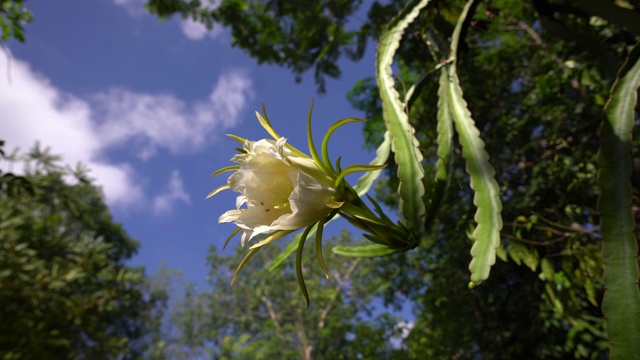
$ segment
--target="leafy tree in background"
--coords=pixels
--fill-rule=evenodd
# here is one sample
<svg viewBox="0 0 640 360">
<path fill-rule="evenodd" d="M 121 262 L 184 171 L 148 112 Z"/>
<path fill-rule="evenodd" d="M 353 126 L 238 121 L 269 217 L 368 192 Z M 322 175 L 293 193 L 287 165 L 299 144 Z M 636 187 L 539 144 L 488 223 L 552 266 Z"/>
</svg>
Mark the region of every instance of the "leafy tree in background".
<svg viewBox="0 0 640 360">
<path fill-rule="evenodd" d="M 24 5 L 24 0 L 0 0 L 0 27 L 1 33 L 0 37 L 2 41 L 6 41 L 13 37 L 14 38 L 21 42 L 25 42 L 24 31 L 24 25 L 32 21 L 33 15 Z"/>
<path fill-rule="evenodd" d="M 149 342 L 148 336 L 153 332 L 153 316 L 166 297 L 164 290 L 146 291 L 143 269 L 128 266 L 124 263 L 135 254 L 139 244 L 129 237 L 119 224 L 113 222 L 100 191 L 87 176 L 84 169 L 71 170 L 58 165 L 60 159 L 37 147 L 22 158 L 2 154 L 3 169 L 24 165 L 24 176 L 4 172 L 0 179 L 0 359 L 138 359 L 144 352 Z"/>
<path fill-rule="evenodd" d="M 602 109 L 611 83 L 601 58 L 535 25 L 542 15 L 526 4 L 492 2 L 479 5 L 466 36 L 466 50 L 458 56 L 458 71 L 466 99 L 484 139 L 499 181 L 504 190 L 502 216 L 506 225 L 501 234 L 503 244 L 498 254 L 503 260 L 512 260 L 537 272 L 537 276 L 524 281 L 526 275 L 512 268 L 514 264 L 495 266 L 488 283 L 470 292 L 452 284 L 449 276 L 435 280 L 423 291 L 424 311 L 421 318 L 435 322 L 442 319 L 443 309 L 453 316 L 460 316 L 460 323 L 475 313 L 459 311 L 456 306 L 449 308 L 442 298 L 454 303 L 476 304 L 473 308 L 482 310 L 477 329 L 436 325 L 448 330 L 443 334 L 428 334 L 434 346 L 465 332 L 471 336 L 454 337 L 470 341 L 464 348 L 477 351 L 487 358 L 511 357 L 506 353 L 489 355 L 492 349 L 526 352 L 522 347 L 528 338 L 518 338 L 523 331 L 513 331 L 513 325 L 521 321 L 532 326 L 532 338 L 541 331 L 557 334 L 535 341 L 539 344 L 557 342 L 548 348 L 536 347 L 538 358 L 551 358 L 543 352 L 551 349 L 553 356 L 573 355 L 577 357 L 596 356 L 603 348 L 604 327 L 600 310 L 602 279 L 601 241 L 596 214 L 596 154 L 599 145 L 597 133 L 604 116 Z M 424 244 L 445 263 L 436 270 L 446 272 L 448 266 L 465 271 L 467 236 L 473 223 L 473 210 L 469 203 L 472 196 L 460 157 L 454 164 L 454 177 L 433 233 L 437 238 Z M 566 21 L 611 53 L 623 54 L 634 37 L 617 24 L 592 18 L 580 13 Z M 412 106 L 412 116 L 423 145 L 433 143 L 436 138 L 434 121 L 438 86 L 434 80 L 423 85 L 422 95 Z M 421 74 L 415 70 L 434 66 L 436 59 L 429 65 L 410 44 L 411 36 L 402 48 L 399 63 L 403 81 L 410 83 Z M 370 115 L 379 114 L 373 82 L 362 83 L 352 94 L 352 101 Z M 512 300 L 522 296 L 531 299 L 533 321 L 525 316 Z M 637 139 L 633 145 L 636 169 L 630 183 L 640 184 Z M 368 126 L 368 139 L 376 139 L 380 123 L 374 120 Z M 512 308 L 508 313 L 486 311 L 500 298 L 502 308 Z M 424 157 L 434 159 L 436 148 L 422 145 Z M 498 331 L 500 342 L 479 344 L 495 335 L 490 329 Z M 414 332 L 429 332 L 430 325 L 414 327 Z M 496 327 L 490 326 L 496 319 L 513 319 Z M 426 20 L 415 25 L 443 22 L 445 18 Z M 392 202 L 396 200 L 388 188 L 381 191 Z M 426 166 L 427 178 L 434 170 L 435 162 Z M 440 11 L 427 11 L 425 17 L 439 16 Z M 390 189 L 398 186 L 391 176 Z M 408 289 L 420 289 L 420 283 L 416 283 Z M 420 39 L 414 39 L 416 47 L 421 45 Z M 409 255 L 423 258 L 424 253 Z M 422 41 L 422 53 L 428 51 Z M 425 32 L 415 28 L 413 34 Z"/>
<path fill-rule="evenodd" d="M 466 38 L 466 52 L 459 56 L 458 69 L 466 99 L 483 136 L 499 181 L 504 188 L 502 216 L 505 222 L 499 256 L 510 263 L 496 265 L 487 283 L 469 292 L 466 287 L 470 225 L 474 224 L 468 180 L 459 157 L 453 164 L 455 175 L 424 252 L 406 254 L 417 269 L 405 268 L 406 273 L 423 272 L 422 277 L 406 276 L 408 283 L 401 287 L 421 305 L 417 323 L 407 342 L 418 351 L 422 347 L 435 350 L 443 359 L 461 353 L 462 357 L 511 358 L 520 356 L 541 358 L 598 356 L 605 353 L 604 329 L 600 310 L 602 265 L 595 213 L 595 157 L 598 146 L 596 134 L 603 117 L 602 108 L 609 84 L 596 61 L 563 41 L 533 29 L 537 16 L 527 4 L 499 9 L 479 6 Z M 412 106 L 412 118 L 422 144 L 434 143 L 436 137 L 434 120 L 436 116 L 437 79 L 425 83 L 421 96 Z M 350 94 L 351 102 L 373 119 L 366 128 L 368 142 L 374 146 L 383 128 L 375 81 L 362 81 Z M 434 66 L 437 59 L 426 65 L 424 56 L 415 56 L 429 51 L 422 40 L 410 37 L 400 50 L 401 79 L 409 83 L 421 75 L 414 70 Z M 379 188 L 381 197 L 394 204 L 397 182 L 390 176 L 386 185 Z M 436 18 L 424 22 L 443 23 L 448 10 L 429 12 L 424 16 Z M 426 159 L 435 158 L 436 147 L 421 146 Z M 427 177 L 435 171 L 434 162 L 426 166 Z M 610 31 L 608 39 L 622 35 Z M 469 326 L 470 317 L 477 326 Z"/>
<path fill-rule="evenodd" d="M 260 63 L 274 64 L 291 69 L 299 82 L 306 71 L 313 70 L 315 80 L 321 93 L 325 91 L 326 77 L 338 78 L 342 74 L 336 62 L 343 56 L 358 61 L 364 54 L 368 32 L 368 26 L 359 29 L 351 24 L 352 16 L 360 6 L 363 0 L 255 1 L 233 0 L 214 2 L 195 0 L 149 0 L 146 6 L 148 10 L 163 19 L 179 13 L 185 18 L 189 18 L 202 23 L 210 29 L 214 26 L 228 26 L 232 33 L 232 45 L 241 48 Z"/>
<path fill-rule="evenodd" d="M 357 278 L 371 269 L 372 262 L 368 259 L 347 260 L 327 252 L 326 259 L 331 272 L 329 281 L 315 272 L 316 262 L 304 263 L 308 287 L 314 292 L 314 299 L 309 310 L 298 289 L 293 261 L 288 261 L 276 271 L 268 272 L 263 266 L 280 252 L 277 247 L 265 247 L 241 270 L 251 274 L 230 286 L 230 281 L 236 266 L 245 254 L 241 247 L 232 256 L 221 256 L 212 245 L 209 257 L 211 269 L 209 276 L 209 288 L 198 292 L 193 285 L 187 285 L 184 295 L 176 301 L 169 313 L 168 326 L 164 329 L 163 342 L 153 351 L 154 359 L 181 358 L 252 359 L 314 359 L 405 358 L 403 350 L 394 346 L 390 340 L 401 336 L 400 320 L 386 313 L 374 313 L 368 289 Z M 328 240 L 326 246 L 350 243 L 349 235 L 344 233 L 336 243 Z M 166 274 L 159 276 L 167 283 L 172 283 L 171 277 Z"/>
</svg>

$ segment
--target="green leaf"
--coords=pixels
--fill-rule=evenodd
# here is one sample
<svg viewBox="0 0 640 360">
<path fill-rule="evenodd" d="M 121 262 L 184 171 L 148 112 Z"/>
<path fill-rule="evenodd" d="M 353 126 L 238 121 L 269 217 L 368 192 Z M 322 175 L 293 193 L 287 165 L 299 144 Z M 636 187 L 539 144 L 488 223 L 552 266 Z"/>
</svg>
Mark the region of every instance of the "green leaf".
<svg viewBox="0 0 640 360">
<path fill-rule="evenodd" d="M 416 0 L 408 4 L 387 26 L 381 36 L 377 53 L 376 75 L 382 102 L 383 114 L 387 129 L 391 135 L 391 143 L 395 156 L 395 160 L 398 165 L 398 173 L 399 183 L 398 192 L 400 196 L 399 203 L 399 210 L 403 223 L 421 233 L 424 227 L 425 208 L 423 200 L 424 192 L 424 186 L 422 180 L 424 176 L 424 170 L 421 163 L 423 159 L 419 147 L 419 143 L 414 134 L 415 130 L 410 124 L 404 103 L 399 99 L 399 95 L 396 90 L 391 67 L 393 59 L 405 30 L 410 23 L 415 20 L 421 10 L 428 4 L 429 0 Z"/>
<path fill-rule="evenodd" d="M 500 231 L 502 227 L 501 211 L 502 207 L 499 195 L 499 187 L 494 177 L 495 172 L 489 161 L 489 156 L 484 149 L 485 145 L 467 107 L 459 81 L 455 61 L 442 69 L 447 72 L 446 90 L 442 92 L 446 97 L 462 149 L 462 154 L 466 162 L 466 170 L 470 177 L 471 188 L 475 191 L 474 202 L 477 208 L 475 218 L 477 225 L 472 235 L 475 240 L 471 250 L 472 260 L 469 266 L 471 273 L 471 286 L 476 285 L 488 278 L 491 266 L 496 262 L 496 250 L 500 243 Z M 474 1 L 468 1 L 459 18 L 453 33 L 451 44 L 451 54 L 455 57 L 463 23 Z"/>
<path fill-rule="evenodd" d="M 384 256 L 389 255 L 397 251 L 385 245 L 373 244 L 374 245 L 356 246 L 337 246 L 331 249 L 336 254 L 349 257 L 373 257 Z"/>
<path fill-rule="evenodd" d="M 531 248 L 517 241 L 511 241 L 508 246 L 508 254 L 514 261 L 517 265 L 521 265 L 523 263 L 530 269 L 535 272 L 538 266 L 539 262 L 539 256 L 538 252 L 535 248 Z"/>
<path fill-rule="evenodd" d="M 450 108 L 448 98 L 448 75 L 447 71 L 441 71 L 441 75 L 439 80 L 438 99 L 437 128 L 437 137 L 436 141 L 438 148 L 436 154 L 438 158 L 436 165 L 436 172 L 433 186 L 427 200 L 427 213 L 425 221 L 425 230 L 429 232 L 437 216 L 438 211 L 446 194 L 446 190 L 450 184 L 452 173 L 452 167 L 453 161 L 452 157 L 453 145 L 453 119 Z"/>
<path fill-rule="evenodd" d="M 539 276 L 542 280 L 547 281 L 553 281 L 553 277 L 555 272 L 553 266 L 550 261 L 546 258 L 543 258 L 540 264 L 541 272 Z"/>
<path fill-rule="evenodd" d="M 638 337 L 640 333 L 640 296 L 638 286 L 640 271 L 638 267 L 638 245 L 634 233 L 635 226 L 632 209 L 632 189 L 630 181 L 632 169 L 631 157 L 632 131 L 637 103 L 637 92 L 640 85 L 640 42 L 633 49 L 619 73 L 605 108 L 606 118 L 603 125 L 600 137 L 601 148 L 598 154 L 598 160 L 600 167 L 598 182 L 601 192 L 598 200 L 597 207 L 601 215 L 600 231 L 603 239 L 603 260 L 605 264 L 604 279 L 605 291 L 602 306 L 602 310 L 607 322 L 607 330 L 611 347 L 610 358 L 614 360 L 621 359 L 638 359 Z"/>
</svg>

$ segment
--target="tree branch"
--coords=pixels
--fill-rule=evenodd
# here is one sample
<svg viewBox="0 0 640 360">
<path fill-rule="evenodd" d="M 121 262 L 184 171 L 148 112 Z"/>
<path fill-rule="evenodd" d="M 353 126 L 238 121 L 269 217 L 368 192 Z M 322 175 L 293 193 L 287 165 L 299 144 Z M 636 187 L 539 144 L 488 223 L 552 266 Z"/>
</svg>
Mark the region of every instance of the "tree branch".
<svg viewBox="0 0 640 360">
<path fill-rule="evenodd" d="M 337 284 L 335 288 L 334 287 L 334 292 L 331 298 L 321 313 L 318 325 L 319 329 L 324 327 L 326 318 L 333 305 L 334 304 L 340 289 L 349 279 L 355 269 L 360 262 L 362 258 L 357 258 L 351 265 L 347 270 L 341 282 L 339 275 L 336 275 Z"/>
<path fill-rule="evenodd" d="M 261 295 L 261 299 L 265 304 L 270 318 L 275 327 L 276 333 L 280 339 L 284 340 L 288 339 L 283 335 L 280 324 L 279 323 L 277 317 L 277 315 L 273 307 L 272 303 L 266 295 L 268 295 L 268 293 L 266 289 L 265 291 L 265 295 Z"/>
</svg>

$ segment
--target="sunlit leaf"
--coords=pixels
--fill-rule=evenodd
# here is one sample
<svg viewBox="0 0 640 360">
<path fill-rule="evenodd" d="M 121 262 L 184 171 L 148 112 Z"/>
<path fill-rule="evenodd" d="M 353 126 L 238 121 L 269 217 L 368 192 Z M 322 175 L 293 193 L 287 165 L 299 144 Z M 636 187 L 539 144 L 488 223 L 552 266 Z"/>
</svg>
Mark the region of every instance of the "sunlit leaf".
<svg viewBox="0 0 640 360">
<path fill-rule="evenodd" d="M 424 225 L 425 209 L 423 200 L 424 188 L 422 180 L 424 176 L 424 170 L 422 166 L 423 157 L 419 149 L 419 143 L 414 134 L 414 128 L 410 125 L 404 104 L 400 99 L 396 89 L 391 67 L 393 60 L 401 39 L 407 26 L 416 19 L 420 11 L 428 4 L 430 0 L 423 0 L 410 2 L 387 26 L 381 35 L 377 53 L 376 75 L 383 109 L 383 115 L 387 128 L 391 135 L 391 145 L 395 155 L 395 160 L 398 165 L 399 195 L 399 210 L 403 222 L 409 227 L 419 232 L 423 230 Z"/>
<path fill-rule="evenodd" d="M 472 258 L 469 268 L 471 272 L 471 285 L 476 285 L 488 278 L 490 270 L 496 259 L 496 250 L 500 243 L 500 230 L 502 229 L 501 204 L 499 187 L 495 179 L 495 172 L 489 161 L 489 156 L 486 151 L 484 143 L 463 97 L 463 93 L 459 83 L 455 61 L 441 70 L 447 72 L 447 80 L 443 85 L 447 88 L 441 92 L 446 95 L 446 97 L 462 149 L 462 154 L 466 162 L 466 170 L 470 177 L 470 184 L 474 192 L 474 203 L 477 208 L 475 218 L 477 225 L 472 235 L 474 241 L 471 251 Z M 451 54 L 455 56 L 463 24 L 474 1 L 468 1 L 459 18 L 451 40 Z"/>
<path fill-rule="evenodd" d="M 331 249 L 334 253 L 342 256 L 355 257 L 373 257 L 384 256 L 389 255 L 397 251 L 385 245 L 373 244 L 374 245 L 356 246 L 351 247 L 349 246 L 337 246 Z"/>
</svg>

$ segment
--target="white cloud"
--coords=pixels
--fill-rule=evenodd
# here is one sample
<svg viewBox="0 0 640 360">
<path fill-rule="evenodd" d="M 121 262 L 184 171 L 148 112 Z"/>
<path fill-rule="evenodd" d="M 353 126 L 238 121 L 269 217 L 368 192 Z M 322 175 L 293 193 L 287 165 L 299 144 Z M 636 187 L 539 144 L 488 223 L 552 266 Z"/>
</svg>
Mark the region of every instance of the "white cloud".
<svg viewBox="0 0 640 360">
<path fill-rule="evenodd" d="M 198 41 L 203 39 L 207 36 L 213 39 L 217 37 L 222 33 L 223 29 L 220 24 L 214 24 L 213 28 L 210 30 L 203 24 L 192 19 L 186 19 L 181 22 L 180 26 L 182 31 L 185 36 L 191 40 Z M 214 10 L 220 6 L 220 0 L 203 0 L 201 5 L 203 9 Z"/>
<path fill-rule="evenodd" d="M 190 197 L 185 191 L 180 173 L 178 170 L 174 170 L 163 194 L 155 196 L 152 203 L 153 205 L 153 212 L 157 215 L 167 214 L 171 212 L 172 207 L 175 203 L 180 201 L 187 204 L 190 203 Z"/>
<path fill-rule="evenodd" d="M 221 24 L 215 24 L 210 31 L 205 25 L 190 18 L 180 21 L 180 28 L 183 34 L 189 39 L 195 41 L 199 41 L 207 37 L 214 39 L 218 37 L 223 31 Z M 115 4 L 124 7 L 129 15 L 133 17 L 138 17 L 148 12 L 143 8 L 147 1 L 148 0 L 113 0 Z M 202 8 L 211 10 L 215 9 L 219 6 L 220 2 L 219 0 L 205 0 L 201 4 Z"/>
<path fill-rule="evenodd" d="M 144 6 L 148 0 L 113 0 L 116 5 L 119 5 L 124 7 L 129 15 L 134 17 L 142 15 L 146 13 Z"/>
<path fill-rule="evenodd" d="M 102 187 L 109 205 L 131 207 L 146 203 L 141 183 L 148 180 L 139 175 L 130 163 L 108 161 L 109 150 L 118 149 L 129 151 L 133 148 L 142 159 L 149 159 L 160 149 L 165 149 L 172 154 L 184 153 L 202 149 L 210 143 L 219 130 L 237 125 L 241 111 L 252 96 L 251 81 L 244 72 L 237 70 L 228 72 L 220 77 L 208 98 L 190 103 L 168 94 L 147 94 L 119 88 L 100 93 L 85 100 L 57 89 L 46 77 L 32 70 L 27 63 L 13 58 L 10 69 L 11 77 L 0 75 L 0 135 L 6 142 L 5 151 L 18 147 L 25 151 L 38 141 L 45 147 L 51 147 L 52 153 L 62 155 L 65 162 L 70 164 L 83 163 L 91 170 L 90 176 L 94 177 Z M 152 206 L 166 202 L 185 201 L 185 194 L 180 193 L 180 179 L 179 174 L 172 176 L 173 196 L 165 200 L 153 200 Z M 7 58 L 0 55 L 0 69 L 7 69 Z"/>
<path fill-rule="evenodd" d="M 66 163 L 73 164 L 81 162 L 93 170 L 90 175 L 97 178 L 110 204 L 115 205 L 126 205 L 142 198 L 142 189 L 133 181 L 130 168 L 124 164 L 109 163 L 101 160 L 100 156 L 103 150 L 91 118 L 91 109 L 88 103 L 71 95 L 60 92 L 44 77 L 32 71 L 26 63 L 13 59 L 10 66 L 11 78 L 0 76 L 0 133 L 6 141 L 6 151 L 18 147 L 25 151 L 31 148 L 37 140 L 45 147 L 51 147 L 53 154 L 62 154 Z M 0 55 L 0 69 L 7 69 L 7 58 Z"/>
<path fill-rule="evenodd" d="M 214 24 L 213 28 L 210 30 L 203 24 L 195 21 L 191 19 L 181 21 L 180 27 L 184 35 L 191 40 L 198 41 L 203 39 L 207 36 L 213 39 L 219 36 L 222 32 L 222 26 L 219 24 Z"/>
<path fill-rule="evenodd" d="M 154 156 L 158 148 L 165 148 L 174 154 L 194 151 L 203 148 L 218 131 L 230 128 L 238 124 L 241 111 L 253 96 L 251 81 L 243 71 L 233 70 L 220 76 L 207 101 L 199 101 L 190 105 L 172 95 L 166 94 L 150 94 L 138 93 L 119 88 L 115 88 L 94 97 L 95 108 L 101 121 L 98 128 L 102 140 L 108 147 L 126 145 L 135 147 L 142 160 Z"/>
</svg>

